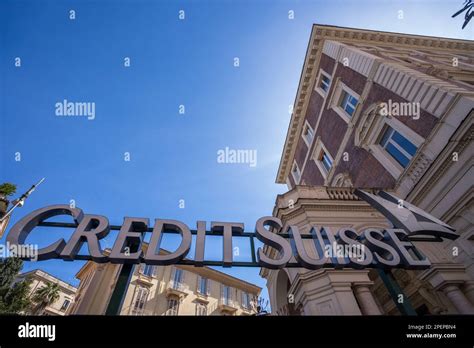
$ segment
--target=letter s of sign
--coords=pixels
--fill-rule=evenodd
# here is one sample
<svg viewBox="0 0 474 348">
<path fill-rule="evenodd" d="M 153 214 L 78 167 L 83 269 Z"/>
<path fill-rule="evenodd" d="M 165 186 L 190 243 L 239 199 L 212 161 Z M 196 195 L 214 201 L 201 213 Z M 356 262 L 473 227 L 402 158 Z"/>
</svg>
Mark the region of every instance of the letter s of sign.
<svg viewBox="0 0 474 348">
<path fill-rule="evenodd" d="M 6 240 L 11 245 L 22 245 L 31 231 L 43 221 L 51 217 L 61 215 L 71 215 L 78 225 L 82 220 L 84 215 L 81 209 L 77 208 L 72 208 L 68 205 L 51 205 L 34 211 L 23 218 L 14 225 L 10 230 Z M 38 260 L 45 260 L 53 258 L 57 258 L 66 244 L 63 238 L 48 246 L 38 250 Z M 22 258 L 26 260 L 30 258 Z"/>
<path fill-rule="evenodd" d="M 292 250 L 290 245 L 283 237 L 271 232 L 264 227 L 269 226 L 275 228 L 279 231 L 283 227 L 280 219 L 272 217 L 262 217 L 256 222 L 256 226 L 255 228 L 257 239 L 266 244 L 276 249 L 280 252 L 281 256 L 279 259 L 272 259 L 265 255 L 261 247 L 258 249 L 257 254 L 258 263 L 263 267 L 271 269 L 275 269 L 284 268 L 290 260 L 292 254 Z"/>
</svg>

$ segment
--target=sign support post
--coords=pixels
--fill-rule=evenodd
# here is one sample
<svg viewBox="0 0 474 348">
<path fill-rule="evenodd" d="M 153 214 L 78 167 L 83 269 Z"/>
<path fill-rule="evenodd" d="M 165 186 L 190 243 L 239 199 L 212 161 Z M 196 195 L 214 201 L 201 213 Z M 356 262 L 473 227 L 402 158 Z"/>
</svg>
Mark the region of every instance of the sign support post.
<svg viewBox="0 0 474 348">
<path fill-rule="evenodd" d="M 391 271 L 382 269 L 377 269 L 379 275 L 388 291 L 398 310 L 404 315 L 416 316 L 417 314 L 412 305 L 409 299 L 396 281 Z M 398 300 L 401 299 L 401 302 Z"/>
<path fill-rule="evenodd" d="M 123 264 L 121 267 L 120 273 L 119 275 L 105 313 L 107 315 L 120 315 L 121 308 L 130 282 L 131 276 L 135 268 L 133 264 Z"/>
</svg>

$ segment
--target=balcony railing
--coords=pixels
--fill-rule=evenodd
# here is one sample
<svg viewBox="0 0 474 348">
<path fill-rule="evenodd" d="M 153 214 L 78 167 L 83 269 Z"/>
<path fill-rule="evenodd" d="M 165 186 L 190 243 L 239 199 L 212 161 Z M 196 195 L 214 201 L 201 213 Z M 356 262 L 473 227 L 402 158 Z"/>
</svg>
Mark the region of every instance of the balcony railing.
<svg viewBox="0 0 474 348">
<path fill-rule="evenodd" d="M 189 290 L 189 286 L 186 284 L 172 280 L 170 281 L 169 281 L 166 288 L 167 294 L 168 295 L 175 295 L 179 297 L 187 296 L 187 290 Z"/>
<path fill-rule="evenodd" d="M 161 315 L 164 316 L 177 316 L 178 314 L 178 310 L 174 309 L 168 309 Z"/>
<path fill-rule="evenodd" d="M 233 312 L 237 310 L 238 308 L 238 303 L 232 299 L 223 297 L 219 301 L 219 308 L 223 311 Z"/>
</svg>

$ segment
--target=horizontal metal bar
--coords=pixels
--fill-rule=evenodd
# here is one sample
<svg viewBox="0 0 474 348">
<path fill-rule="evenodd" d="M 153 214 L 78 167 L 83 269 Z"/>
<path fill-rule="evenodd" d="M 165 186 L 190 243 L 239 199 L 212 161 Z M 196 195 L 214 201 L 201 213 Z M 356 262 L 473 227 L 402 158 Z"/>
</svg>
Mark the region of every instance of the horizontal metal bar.
<svg viewBox="0 0 474 348">
<path fill-rule="evenodd" d="M 40 223 L 37 226 L 46 227 L 72 228 L 76 228 L 78 225 L 74 223 L 56 222 L 48 222 L 44 221 Z M 253 237 L 257 237 L 256 232 L 242 232 L 244 233 L 233 232 L 232 235 L 234 237 L 247 237 L 249 238 Z M 223 236 L 223 231 L 206 231 L 205 235 L 214 236 Z M 110 230 L 120 230 L 122 226 L 118 225 L 110 225 Z M 313 235 L 305 234 L 301 234 L 302 239 L 311 239 Z M 284 238 L 290 238 L 290 235 L 287 233 L 279 233 L 278 235 Z M 166 230 L 166 233 L 175 234 L 179 234 L 179 231 L 171 230 Z M 145 232 L 153 232 L 153 227 L 148 227 Z M 190 230 L 193 235 L 197 235 L 197 230 Z"/>
<path fill-rule="evenodd" d="M 56 222 L 49 222 L 43 221 L 37 226 L 46 227 L 73 228 L 76 228 L 78 225 L 74 223 Z M 417 235 L 407 237 L 412 242 L 441 242 L 444 240 L 442 238 L 435 236 L 429 236 L 421 237 Z M 234 237 L 243 237 L 252 238 L 257 237 L 256 232 L 242 232 L 244 233 L 233 232 L 232 235 Z M 223 236 L 223 231 L 206 231 L 204 235 L 211 236 Z M 312 239 L 313 237 L 311 234 L 301 233 L 301 239 Z M 277 233 L 277 235 L 287 239 L 291 238 L 290 234 L 286 233 Z M 121 230 L 121 225 L 110 225 L 110 230 Z M 173 230 L 166 230 L 166 233 L 175 234 L 179 234 L 179 231 Z M 153 227 L 148 227 L 145 232 L 153 232 Z M 190 230 L 192 235 L 196 235 L 198 230 Z"/>
</svg>

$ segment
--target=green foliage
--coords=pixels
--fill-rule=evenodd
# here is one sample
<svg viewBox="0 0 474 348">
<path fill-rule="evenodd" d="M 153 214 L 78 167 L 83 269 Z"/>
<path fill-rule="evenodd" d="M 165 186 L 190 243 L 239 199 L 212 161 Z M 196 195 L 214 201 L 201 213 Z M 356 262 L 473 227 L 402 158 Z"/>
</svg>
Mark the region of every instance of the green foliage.
<svg viewBox="0 0 474 348">
<path fill-rule="evenodd" d="M 0 301 L 0 314 L 17 314 L 28 311 L 26 310 L 31 306 L 31 302 L 28 296 L 30 291 L 31 279 L 26 279 L 22 281 L 14 284 L 11 288 Z"/>
<path fill-rule="evenodd" d="M 28 297 L 31 280 L 26 279 L 14 284 L 14 281 L 18 274 L 21 270 L 23 265 L 23 261 L 17 258 L 9 257 L 0 261 L 0 314 L 18 314 L 25 311 L 30 305 L 30 301 Z"/>
<path fill-rule="evenodd" d="M 0 194 L 2 195 L 9 196 L 13 195 L 16 191 L 16 185 L 9 183 L 4 183 L 0 185 Z"/>
<path fill-rule="evenodd" d="M 47 284 L 35 292 L 32 298 L 33 302 L 35 303 L 34 314 L 39 315 L 43 314 L 45 308 L 59 299 L 60 295 L 60 289 L 58 284 L 49 282 Z"/>
<path fill-rule="evenodd" d="M 14 257 L 8 257 L 0 261 L 0 296 L 3 290 L 9 289 L 12 285 L 16 277 L 21 270 L 23 266 L 23 262 L 21 259 Z"/>
</svg>

